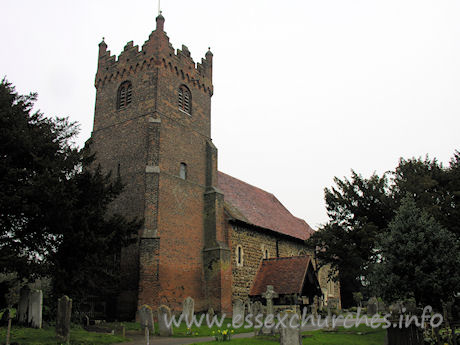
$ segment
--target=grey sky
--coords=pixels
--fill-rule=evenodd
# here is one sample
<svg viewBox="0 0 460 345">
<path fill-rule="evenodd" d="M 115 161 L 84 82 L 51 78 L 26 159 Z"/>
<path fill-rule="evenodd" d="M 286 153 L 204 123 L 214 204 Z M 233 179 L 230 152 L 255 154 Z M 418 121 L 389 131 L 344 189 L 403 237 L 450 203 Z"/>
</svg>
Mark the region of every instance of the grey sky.
<svg viewBox="0 0 460 345">
<path fill-rule="evenodd" d="M 162 0 L 165 28 L 174 47 L 188 46 L 197 63 L 210 45 L 214 55 L 214 92 L 212 110 L 212 136 L 219 150 L 219 169 L 238 178 L 274 193 L 294 215 L 303 218 L 314 227 L 327 220 L 323 198 L 323 188 L 332 185 L 334 176 L 349 176 L 350 168 L 369 176 L 374 171 L 380 173 L 394 168 L 400 157 L 431 155 L 446 163 L 459 146 L 460 107 L 460 0 L 432 0 L 360 0 L 270 1 Z M 91 133 L 95 97 L 94 80 L 97 64 L 98 44 L 103 36 L 113 54 L 118 55 L 129 40 L 141 46 L 155 26 L 157 3 L 152 0 L 110 1 L 106 0 L 82 1 L 19 1 L 1 3 L 3 28 L 0 33 L 2 48 L 0 59 L 1 72 L 22 92 L 37 91 L 39 95 L 38 107 L 47 115 L 69 116 L 83 125 L 79 143 L 83 143 Z"/>
</svg>

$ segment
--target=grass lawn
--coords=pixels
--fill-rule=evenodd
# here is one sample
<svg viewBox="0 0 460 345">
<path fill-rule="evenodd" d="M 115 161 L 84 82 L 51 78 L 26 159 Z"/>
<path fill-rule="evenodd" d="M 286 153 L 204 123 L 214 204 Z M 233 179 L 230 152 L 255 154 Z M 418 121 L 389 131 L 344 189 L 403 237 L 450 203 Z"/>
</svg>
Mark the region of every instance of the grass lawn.
<svg viewBox="0 0 460 345">
<path fill-rule="evenodd" d="M 54 327 L 49 327 L 41 329 L 36 329 L 13 326 L 10 339 L 10 343 L 17 343 L 21 345 L 57 345 L 62 343 L 57 341 Z M 71 330 L 70 339 L 70 344 L 75 345 L 98 345 L 109 344 L 126 341 L 128 340 L 121 337 L 108 334 L 88 332 L 80 328 L 75 328 Z M 6 338 L 6 328 L 2 327 L 0 330 L 0 344 L 5 344 Z"/>
<path fill-rule="evenodd" d="M 200 328 L 193 324 L 189 330 L 185 322 L 182 322 L 178 328 L 173 325 L 174 337 L 195 337 L 212 336 L 215 331 L 227 329 L 230 333 L 233 329 L 234 334 L 240 333 L 244 333 L 253 332 L 253 328 L 240 328 L 234 329 L 230 326 L 227 325 L 232 323 L 232 318 L 225 318 L 222 324 L 222 327 L 219 327 L 214 324 L 212 328 L 208 328 L 206 322 L 205 318 Z M 105 323 L 98 326 L 108 329 L 115 329 L 117 335 L 120 331 L 121 325 L 122 323 L 125 327 L 126 331 L 141 331 L 140 323 L 136 322 L 125 322 L 121 323 Z M 156 335 L 158 335 L 158 323 L 155 321 Z M 196 316 L 199 320 L 200 315 Z M 220 321 L 220 316 L 217 320 Z"/>
<path fill-rule="evenodd" d="M 232 324 L 232 318 L 225 318 L 222 324 L 222 327 L 218 327 L 214 324 L 212 328 L 208 328 L 207 324 L 205 319 L 199 329 L 196 325 L 192 325 L 189 330 L 185 322 L 181 323 L 180 327 L 174 327 L 174 337 L 193 337 L 212 336 L 213 332 L 217 332 L 219 330 L 228 330 L 229 332 L 233 331 L 234 334 L 241 333 L 245 333 L 252 332 L 254 328 L 245 328 L 241 327 L 241 328 L 234 329 L 230 326 L 227 325 Z M 220 321 L 220 316 L 218 320 Z"/>
<path fill-rule="evenodd" d="M 380 329 L 374 329 L 361 325 L 357 328 L 353 328 L 347 329 L 343 328 L 339 328 L 337 332 L 311 331 L 302 333 L 304 336 L 303 341 L 303 345 L 383 345 L 385 330 Z M 278 338 L 274 337 L 254 337 L 256 338 L 242 339 L 232 339 L 228 344 L 251 345 L 272 345 L 279 344 Z M 214 342 L 197 343 L 193 345 L 212 344 L 221 344 L 221 342 L 213 341 Z"/>
</svg>

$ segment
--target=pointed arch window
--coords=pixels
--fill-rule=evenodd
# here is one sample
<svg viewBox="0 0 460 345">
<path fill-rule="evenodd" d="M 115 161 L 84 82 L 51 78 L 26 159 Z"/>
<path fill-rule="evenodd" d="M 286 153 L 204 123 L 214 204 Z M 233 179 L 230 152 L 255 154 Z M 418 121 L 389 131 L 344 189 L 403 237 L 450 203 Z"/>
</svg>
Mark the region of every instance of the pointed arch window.
<svg viewBox="0 0 460 345">
<path fill-rule="evenodd" d="M 117 109 L 122 109 L 128 106 L 132 101 L 132 86 L 131 82 L 127 81 L 124 81 L 120 86 L 118 90 L 117 101 Z"/>
<path fill-rule="evenodd" d="M 178 95 L 178 106 L 181 111 L 183 111 L 188 114 L 191 115 L 191 109 L 192 111 L 191 103 L 192 105 L 191 93 L 189 89 L 184 85 L 179 86 Z"/>
</svg>

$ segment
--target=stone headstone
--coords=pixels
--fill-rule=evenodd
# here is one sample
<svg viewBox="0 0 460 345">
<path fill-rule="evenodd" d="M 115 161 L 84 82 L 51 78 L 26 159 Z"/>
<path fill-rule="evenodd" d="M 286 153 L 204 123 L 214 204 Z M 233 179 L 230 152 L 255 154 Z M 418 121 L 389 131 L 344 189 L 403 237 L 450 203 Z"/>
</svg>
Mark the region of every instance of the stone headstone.
<svg viewBox="0 0 460 345">
<path fill-rule="evenodd" d="M 211 307 L 210 307 L 207 312 L 207 314 L 209 317 L 209 319 L 212 319 L 215 315 L 214 309 Z"/>
<path fill-rule="evenodd" d="M 297 314 L 291 310 L 287 310 L 280 315 L 280 317 L 284 317 L 285 314 L 289 314 L 288 315 L 284 323 L 285 323 L 286 327 L 281 327 L 279 331 L 280 331 L 280 345 L 302 345 L 302 340 L 300 328 L 300 321 L 298 317 L 292 320 Z M 292 321 L 292 325 L 296 325 L 299 324 L 299 327 L 291 327 L 291 319 Z"/>
<path fill-rule="evenodd" d="M 403 306 L 405 309 L 405 313 L 410 314 L 416 314 L 417 312 L 417 308 L 415 300 L 411 299 L 410 299 L 403 302 Z"/>
<path fill-rule="evenodd" d="M 262 318 L 259 316 L 258 320 L 261 320 L 263 323 L 264 308 L 261 302 L 259 301 L 257 301 L 252 304 L 252 322 L 254 325 L 254 335 L 256 336 L 260 334 L 261 330 L 261 328 L 255 328 L 257 327 L 256 322 L 256 318 L 258 315 L 262 315 Z"/>
<path fill-rule="evenodd" d="M 400 314 L 401 310 L 401 305 L 398 303 L 394 303 L 389 306 L 389 312 L 394 315 Z"/>
<path fill-rule="evenodd" d="M 338 309 L 338 304 L 339 306 L 338 300 L 339 299 L 335 298 L 332 297 L 328 299 L 327 304 L 331 309 Z"/>
<path fill-rule="evenodd" d="M 193 319 L 194 311 L 194 302 L 193 298 L 189 297 L 187 297 L 183 302 L 183 307 L 182 314 L 184 315 L 184 319 L 186 323 L 192 323 Z"/>
<path fill-rule="evenodd" d="M 264 309 L 262 303 L 259 301 L 257 301 L 253 303 L 252 306 L 251 311 L 254 319 L 257 315 L 258 315 L 262 314 L 263 316 L 264 312 Z"/>
<path fill-rule="evenodd" d="M 42 315 L 43 299 L 43 295 L 42 290 L 31 290 L 29 295 L 28 314 L 28 324 L 33 328 L 42 328 Z"/>
<path fill-rule="evenodd" d="M 377 314 L 378 310 L 378 302 L 377 298 L 373 297 L 371 297 L 368 302 L 367 307 L 367 314 L 369 315 L 373 315 Z"/>
<path fill-rule="evenodd" d="M 161 305 L 158 309 L 158 321 L 159 335 L 164 337 L 167 336 L 172 336 L 173 332 L 171 320 L 171 310 L 165 305 Z"/>
<path fill-rule="evenodd" d="M 267 289 L 265 293 L 263 293 L 262 297 L 266 299 L 267 313 L 268 314 L 274 314 L 274 308 L 273 299 L 278 297 L 278 294 L 274 291 L 274 287 L 271 285 L 267 285 Z"/>
<path fill-rule="evenodd" d="M 378 303 L 377 308 L 378 312 L 384 314 L 386 310 L 386 307 L 384 302 L 382 301 L 384 300 L 378 299 Z"/>
<path fill-rule="evenodd" d="M 268 318 L 272 318 L 274 324 L 276 325 L 276 322 L 274 312 L 274 306 L 273 299 L 278 297 L 278 294 L 274 291 L 274 287 L 271 285 L 267 285 L 267 289 L 265 293 L 262 294 L 262 297 L 266 299 L 266 309 L 265 318 L 270 317 Z M 275 327 L 265 327 L 265 325 L 262 329 L 262 334 L 268 335 L 269 334 L 274 334 L 275 330 Z"/>
<path fill-rule="evenodd" d="M 252 314 L 252 305 L 251 301 L 247 301 L 244 303 L 245 315 Z"/>
<path fill-rule="evenodd" d="M 332 330 L 332 308 L 328 303 L 326 307 L 327 311 L 327 325 L 326 329 L 328 330 Z"/>
<path fill-rule="evenodd" d="M 18 305 L 18 320 L 20 324 L 27 324 L 28 320 L 28 314 L 29 300 L 30 290 L 28 287 L 24 287 L 20 289 L 20 293 Z"/>
<path fill-rule="evenodd" d="M 240 299 L 236 299 L 233 304 L 232 321 L 233 324 L 243 324 L 245 316 L 245 308 L 243 303 Z"/>
<path fill-rule="evenodd" d="M 138 313 L 139 317 L 139 321 L 143 332 L 145 333 L 145 328 L 149 329 L 150 334 L 153 334 L 155 329 L 154 328 L 153 312 L 151 307 L 148 305 L 142 305 L 139 310 Z"/>
<path fill-rule="evenodd" d="M 56 334 L 59 341 L 69 343 L 70 338 L 70 324 L 71 320 L 72 300 L 68 296 L 64 296 L 58 299 L 58 304 L 56 324 Z"/>
<path fill-rule="evenodd" d="M 312 310 L 312 314 L 315 319 L 319 318 L 318 317 L 319 301 L 318 296 L 315 295 L 313 299 Z"/>
</svg>

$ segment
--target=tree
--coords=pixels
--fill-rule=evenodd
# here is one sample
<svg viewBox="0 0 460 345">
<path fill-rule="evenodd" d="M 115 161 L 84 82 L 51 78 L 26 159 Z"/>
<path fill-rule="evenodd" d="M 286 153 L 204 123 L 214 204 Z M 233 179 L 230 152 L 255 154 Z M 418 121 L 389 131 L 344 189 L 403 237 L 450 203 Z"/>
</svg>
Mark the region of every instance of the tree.
<svg viewBox="0 0 460 345">
<path fill-rule="evenodd" d="M 64 118 L 48 119 L 39 112 L 32 113 L 33 104 L 37 98 L 37 94 L 18 95 L 13 86 L 4 79 L 0 84 L 0 237 L 0 266 L 4 272 L 16 272 L 20 278 L 33 276 L 44 272 L 44 258 L 56 248 L 56 241 L 60 224 L 65 223 L 67 206 L 63 181 L 73 174 L 79 159 L 78 150 L 72 146 L 71 139 L 77 134 L 78 126 Z"/>
<path fill-rule="evenodd" d="M 389 301 L 401 299 L 415 298 L 416 302 L 423 305 L 430 305 L 440 310 L 442 301 L 446 302 L 452 300 L 460 284 L 460 244 L 458 238 L 451 232 L 447 230 L 426 211 L 419 210 L 413 196 L 407 196 L 403 200 L 394 218 L 389 225 L 389 231 L 385 234 L 378 237 L 377 247 L 378 251 L 376 256 L 377 262 L 373 266 L 373 272 L 369 276 L 371 284 L 379 295 Z"/>
<path fill-rule="evenodd" d="M 336 272 L 341 285 L 342 305 L 350 307 L 353 303 L 353 292 L 361 291 L 363 277 L 367 268 L 371 261 L 377 234 L 385 230 L 393 215 L 393 202 L 388 190 L 388 180 L 386 176 L 379 177 L 375 174 L 368 179 L 352 171 L 351 179 L 334 179 L 336 186 L 325 190 L 325 198 L 328 215 L 330 219 L 328 223 L 323 226 L 306 242 L 311 249 L 316 251 L 316 255 L 321 264 L 331 264 L 331 278 Z"/>
<path fill-rule="evenodd" d="M 388 172 L 381 177 L 374 174 L 368 180 L 353 171 L 350 179 L 334 179 L 336 186 L 325 190 L 325 199 L 330 220 L 315 233 L 307 242 L 312 249 L 317 249 L 317 256 L 321 263 L 330 264 L 339 274 L 343 305 L 348 306 L 352 304 L 352 292 L 372 293 L 373 287 L 368 285 L 367 276 L 378 249 L 377 242 L 378 235 L 387 233 L 389 224 L 398 210 L 406 195 L 410 195 L 420 210 L 434 218 L 443 228 L 460 238 L 460 203 L 460 154 L 456 151 L 447 168 L 443 167 L 436 159 L 422 158 L 401 159 L 394 171 Z"/>
<path fill-rule="evenodd" d="M 133 242 L 141 223 L 135 220 L 129 221 L 119 215 L 110 213 L 110 204 L 122 190 L 122 184 L 119 178 L 114 179 L 108 174 L 103 174 L 100 168 L 89 168 L 93 160 L 86 149 L 79 150 L 72 142 L 78 132 L 78 125 L 65 118 L 47 118 L 39 112 L 32 112 L 36 94 L 18 95 L 13 86 L 4 79 L 0 85 L 0 273 L 15 273 L 19 278 L 51 277 L 55 294 L 65 293 L 78 297 L 96 292 L 100 295 L 115 292 L 118 278 L 118 259 L 121 248 Z"/>
<path fill-rule="evenodd" d="M 114 200 L 122 190 L 123 186 L 119 178 L 112 182 L 110 174 L 104 175 L 99 167 L 93 170 L 85 169 L 75 175 L 72 179 L 68 180 L 67 190 L 71 195 L 71 205 L 72 211 L 63 229 L 63 234 L 56 251 L 49 256 L 49 261 L 53 271 L 53 290 L 56 295 L 66 294 L 81 301 L 86 295 L 101 296 L 115 296 L 118 291 L 120 277 L 119 264 L 121 249 L 135 242 L 137 231 L 141 225 L 139 221 L 135 220 L 128 221 L 119 214 L 109 214 L 109 203 Z"/>
</svg>

